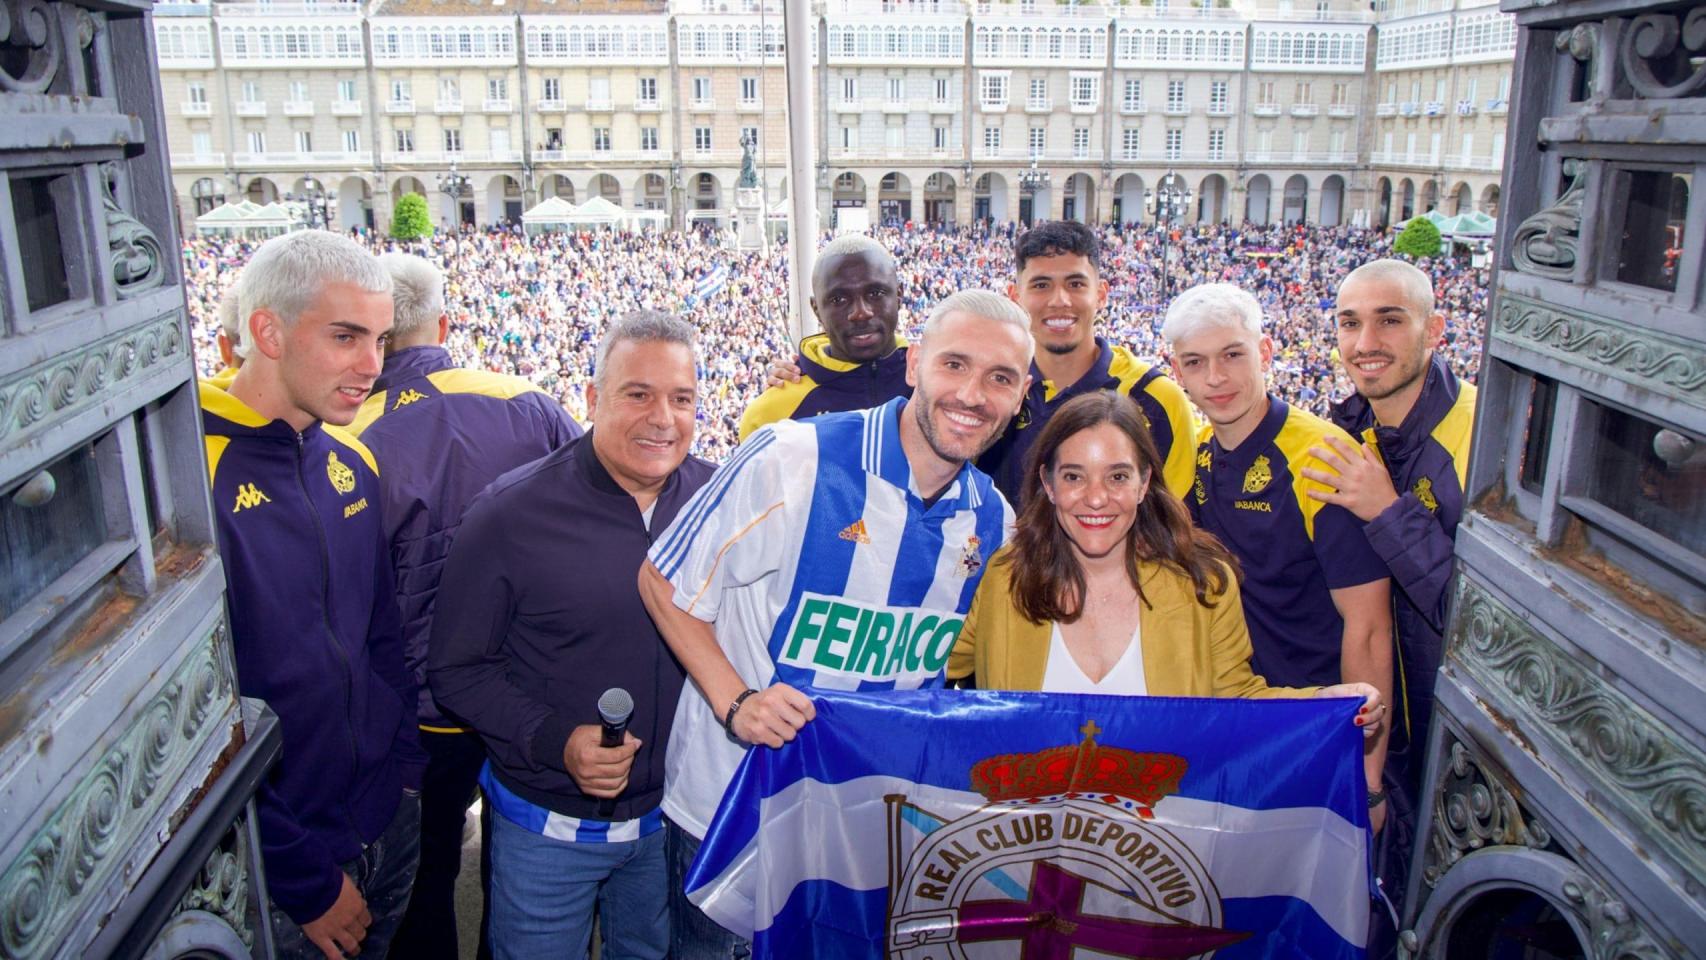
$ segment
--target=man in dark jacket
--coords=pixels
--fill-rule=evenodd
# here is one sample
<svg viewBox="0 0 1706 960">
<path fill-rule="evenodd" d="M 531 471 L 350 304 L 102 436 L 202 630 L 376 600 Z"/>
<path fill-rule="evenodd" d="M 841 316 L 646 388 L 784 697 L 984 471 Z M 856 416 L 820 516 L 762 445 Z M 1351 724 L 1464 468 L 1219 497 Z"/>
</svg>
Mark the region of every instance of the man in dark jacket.
<svg viewBox="0 0 1706 960">
<path fill-rule="evenodd" d="M 418 789 L 426 759 L 417 742 L 413 712 L 416 690 L 402 668 L 400 624 L 390 552 L 380 525 L 378 473 L 368 449 L 335 425 L 351 423 L 378 375 L 392 317 L 391 280 L 373 257 L 348 238 L 322 231 L 303 231 L 266 242 L 246 266 L 235 287 L 245 361 L 225 387 L 207 381 L 200 387 L 209 469 L 241 693 L 265 700 L 280 715 L 284 753 L 261 785 L 257 800 L 263 858 L 279 957 L 339 957 L 359 951 L 382 957 L 406 906 L 418 853 Z"/>
<path fill-rule="evenodd" d="M 777 362 L 770 387 L 746 407 L 738 432 L 742 440 L 761 427 L 785 419 L 801 419 L 827 413 L 870 408 L 912 393 L 905 379 L 907 344 L 896 335 L 901 297 L 894 258 L 878 242 L 863 234 L 849 234 L 831 241 L 820 252 L 813 273 L 811 307 L 825 331 L 805 338 L 794 363 Z"/>
<path fill-rule="evenodd" d="M 444 708 L 467 721 L 484 740 L 491 758 L 480 779 L 492 817 L 488 931 L 495 957 L 582 956 L 586 953 L 596 903 L 606 956 L 664 957 L 668 949 L 667 888 L 661 813 L 665 748 L 685 676 L 660 637 L 633 585 L 654 534 L 663 531 L 712 473 L 712 464 L 689 456 L 698 394 L 692 326 L 665 314 L 642 311 L 619 318 L 604 333 L 588 398 L 592 432 L 497 481 L 470 504 L 444 567 L 428 647 L 428 672 L 434 697 Z M 597 703 L 611 687 L 629 692 L 634 710 L 621 746 L 602 747 Z"/>
<path fill-rule="evenodd" d="M 454 894 L 466 815 L 486 753 L 480 738 L 440 712 L 426 687 L 427 640 L 442 566 L 468 502 L 500 475 L 541 457 L 583 433 L 561 404 L 521 377 L 457 368 L 442 345 L 450 324 L 444 308 L 442 272 L 427 260 L 401 252 L 379 257 L 393 281 L 394 324 L 384 368 L 352 427 L 380 465 L 380 505 L 397 575 L 397 597 L 402 612 L 405 668 L 420 688 L 417 712 L 421 742 L 430 757 L 421 789 L 421 857 L 410 906 L 393 946 L 398 956 L 452 960 L 458 955 Z"/>
<path fill-rule="evenodd" d="M 1408 874 L 1432 711 L 1434 684 L 1443 653 L 1443 634 L 1453 566 L 1454 537 L 1462 511 L 1477 388 L 1455 377 L 1433 350 L 1443 333 L 1444 316 L 1435 309 L 1432 282 L 1424 272 L 1400 260 L 1378 260 L 1353 270 L 1340 285 L 1335 312 L 1340 359 L 1357 392 L 1333 407 L 1332 420 L 1364 444 L 1359 450 L 1341 442 L 1318 453 L 1338 474 L 1311 473 L 1331 490 L 1315 492 L 1318 499 L 1342 505 L 1364 522 L 1367 539 L 1392 573 L 1396 672 L 1394 711 L 1384 786 L 1390 798 L 1387 826 L 1376 851 L 1377 870 L 1388 899 L 1401 906 Z M 1387 955 L 1395 931 L 1383 930 L 1374 939 L 1370 956 Z"/>
</svg>

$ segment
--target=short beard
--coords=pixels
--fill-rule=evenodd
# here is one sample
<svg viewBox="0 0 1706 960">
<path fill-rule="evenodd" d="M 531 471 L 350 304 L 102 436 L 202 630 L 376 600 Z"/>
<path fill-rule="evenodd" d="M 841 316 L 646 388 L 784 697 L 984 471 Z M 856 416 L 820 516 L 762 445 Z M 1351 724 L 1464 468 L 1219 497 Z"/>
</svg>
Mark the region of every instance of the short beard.
<svg viewBox="0 0 1706 960">
<path fill-rule="evenodd" d="M 1075 343 L 1067 344 L 1052 342 L 1044 344 L 1044 350 L 1052 354 L 1064 356 L 1074 353 L 1080 348 L 1082 341 Z"/>
</svg>

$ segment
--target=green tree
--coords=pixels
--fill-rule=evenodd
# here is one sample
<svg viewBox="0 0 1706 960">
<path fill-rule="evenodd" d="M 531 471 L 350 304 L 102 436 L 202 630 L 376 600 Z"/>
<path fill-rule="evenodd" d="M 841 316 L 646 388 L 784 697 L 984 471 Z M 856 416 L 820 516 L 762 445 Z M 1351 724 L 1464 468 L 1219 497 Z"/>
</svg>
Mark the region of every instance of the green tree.
<svg viewBox="0 0 1706 960">
<path fill-rule="evenodd" d="M 1437 227 L 1425 217 L 1417 216 L 1408 222 L 1394 243 L 1394 252 L 1420 259 L 1439 256 L 1442 237 Z"/>
<path fill-rule="evenodd" d="M 425 198 L 418 193 L 407 193 L 400 198 L 393 212 L 390 234 L 394 239 L 405 240 L 421 239 L 432 234 L 432 227 Z"/>
</svg>

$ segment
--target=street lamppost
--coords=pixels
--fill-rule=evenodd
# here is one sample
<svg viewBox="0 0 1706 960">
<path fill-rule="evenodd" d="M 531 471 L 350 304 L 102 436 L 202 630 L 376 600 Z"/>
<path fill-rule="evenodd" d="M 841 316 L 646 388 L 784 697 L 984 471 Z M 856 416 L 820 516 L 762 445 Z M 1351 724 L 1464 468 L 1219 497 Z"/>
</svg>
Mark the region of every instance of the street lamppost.
<svg viewBox="0 0 1706 960">
<path fill-rule="evenodd" d="M 1051 180 L 1051 176 L 1048 170 L 1040 170 L 1038 166 L 1038 157 L 1033 153 L 1029 168 L 1020 172 L 1019 179 L 1022 191 L 1029 198 L 1031 206 L 1030 213 L 1030 223 L 1034 223 L 1038 219 L 1035 196 L 1038 191 L 1049 187 Z"/>
<path fill-rule="evenodd" d="M 468 176 L 458 173 L 454 161 L 448 172 L 437 174 L 437 188 L 449 198 L 451 207 L 450 230 L 455 232 L 460 230 L 460 199 L 467 190 L 470 182 Z"/>
<path fill-rule="evenodd" d="M 1154 190 L 1145 190 L 1144 198 L 1145 206 L 1154 216 L 1161 227 L 1163 298 L 1163 308 L 1171 299 L 1170 243 L 1173 224 L 1188 211 L 1195 198 L 1192 192 L 1171 168 Z"/>
<path fill-rule="evenodd" d="M 308 223 L 311 228 L 330 229 L 329 217 L 327 204 L 329 197 L 324 185 L 313 176 L 304 178 L 303 185 L 308 217 Z"/>
</svg>

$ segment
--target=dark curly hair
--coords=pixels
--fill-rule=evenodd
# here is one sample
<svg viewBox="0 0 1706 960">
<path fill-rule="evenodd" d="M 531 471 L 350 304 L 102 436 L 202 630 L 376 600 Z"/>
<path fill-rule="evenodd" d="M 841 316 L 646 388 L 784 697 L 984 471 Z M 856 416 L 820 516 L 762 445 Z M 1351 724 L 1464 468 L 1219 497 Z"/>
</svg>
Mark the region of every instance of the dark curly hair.
<svg viewBox="0 0 1706 960">
<path fill-rule="evenodd" d="M 1100 242 L 1095 232 L 1084 224 L 1069 220 L 1041 222 L 1021 234 L 1014 245 L 1015 272 L 1022 272 L 1028 262 L 1035 257 L 1066 255 L 1077 255 L 1085 257 L 1092 267 L 1099 271 Z"/>
</svg>

